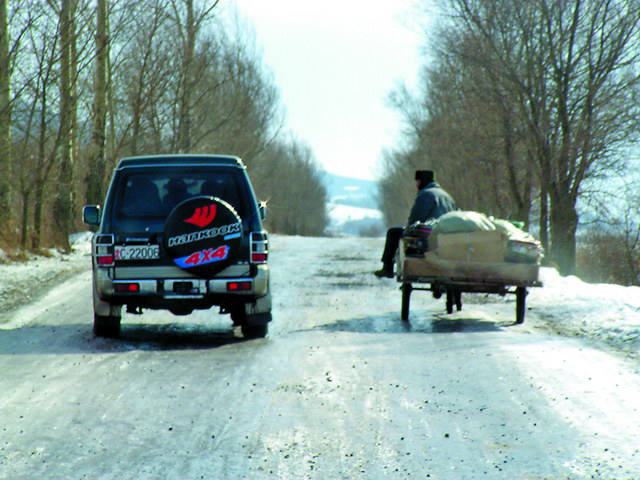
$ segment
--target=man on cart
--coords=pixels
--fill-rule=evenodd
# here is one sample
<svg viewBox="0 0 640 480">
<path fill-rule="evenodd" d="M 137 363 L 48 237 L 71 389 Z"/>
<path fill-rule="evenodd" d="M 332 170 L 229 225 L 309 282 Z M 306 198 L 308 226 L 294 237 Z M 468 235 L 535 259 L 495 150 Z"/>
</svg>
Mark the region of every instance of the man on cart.
<svg viewBox="0 0 640 480">
<path fill-rule="evenodd" d="M 435 180 L 434 172 L 430 170 L 417 170 L 415 175 L 416 185 L 418 192 L 408 219 L 407 225 L 411 225 L 417 222 L 425 222 L 429 220 L 437 218 L 446 213 L 457 209 L 455 202 L 449 193 L 446 192 Z M 383 267 L 373 273 L 378 277 L 392 278 L 394 274 L 394 261 L 400 240 L 406 227 L 396 226 L 390 228 L 387 232 L 385 246 L 382 257 Z"/>
</svg>

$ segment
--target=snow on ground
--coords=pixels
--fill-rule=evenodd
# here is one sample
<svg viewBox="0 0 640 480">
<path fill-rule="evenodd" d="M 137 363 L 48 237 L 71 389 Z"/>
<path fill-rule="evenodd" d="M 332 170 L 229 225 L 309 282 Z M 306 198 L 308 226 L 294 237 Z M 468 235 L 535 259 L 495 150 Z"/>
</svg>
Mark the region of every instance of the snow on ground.
<svg viewBox="0 0 640 480">
<path fill-rule="evenodd" d="M 39 297 L 43 293 L 42 290 L 54 285 L 68 278 L 75 273 L 90 268 L 90 248 L 91 232 L 85 232 L 72 235 L 70 241 L 73 250 L 71 254 L 64 255 L 54 250 L 50 251 L 48 256 L 33 256 L 26 262 L 13 262 L 0 264 L 0 328 L 9 309 L 28 303 L 31 299 Z M 0 251 L 0 257 L 4 262 L 8 262 L 6 254 Z"/>
<path fill-rule="evenodd" d="M 610 284 L 588 284 L 573 276 L 562 277 L 552 268 L 543 268 L 541 272 L 542 288 L 531 288 L 526 304 L 536 314 L 526 318 L 536 317 L 544 325 L 562 334 L 586 337 L 592 340 L 602 341 L 628 353 L 640 355 L 640 287 L 626 287 Z M 90 232 L 72 235 L 73 253 L 65 255 L 55 252 L 49 257 L 35 257 L 24 263 L 8 263 L 0 265 L 0 308 L 3 314 L 0 318 L 0 329 L 5 321 L 7 311 L 43 294 L 43 290 L 69 277 L 75 273 L 90 268 Z M 351 237 L 326 239 L 332 242 L 351 242 L 353 251 L 358 251 L 359 238 Z M 305 242 L 303 237 L 290 237 L 286 243 Z M 379 238 L 381 252 L 384 239 Z M 372 262 L 377 266 L 377 257 Z"/>
</svg>

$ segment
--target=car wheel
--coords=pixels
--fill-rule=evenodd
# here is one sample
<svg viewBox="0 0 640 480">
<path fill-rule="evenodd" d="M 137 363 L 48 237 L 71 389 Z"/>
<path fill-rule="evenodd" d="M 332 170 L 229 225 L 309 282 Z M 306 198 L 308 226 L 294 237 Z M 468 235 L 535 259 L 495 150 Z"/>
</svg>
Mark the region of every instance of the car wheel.
<svg viewBox="0 0 640 480">
<path fill-rule="evenodd" d="M 106 316 L 94 315 L 94 323 L 93 328 L 94 334 L 98 337 L 102 337 L 115 338 L 119 337 L 121 330 L 121 317 L 113 316 Z"/>
<path fill-rule="evenodd" d="M 248 339 L 265 338 L 268 332 L 268 324 L 250 325 L 241 325 L 241 331 L 244 337 Z"/>
</svg>

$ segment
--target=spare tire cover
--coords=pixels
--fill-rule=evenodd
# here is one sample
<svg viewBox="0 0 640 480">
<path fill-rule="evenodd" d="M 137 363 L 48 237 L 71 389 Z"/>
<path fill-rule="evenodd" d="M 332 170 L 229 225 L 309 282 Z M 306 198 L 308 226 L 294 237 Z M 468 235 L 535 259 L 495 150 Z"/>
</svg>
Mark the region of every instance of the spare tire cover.
<svg viewBox="0 0 640 480">
<path fill-rule="evenodd" d="M 186 200 L 176 206 L 168 216 L 165 224 L 163 244 L 166 251 L 170 258 L 181 268 L 192 273 L 203 276 L 211 276 L 225 268 L 235 259 L 239 252 L 242 239 L 242 221 L 232 206 L 220 198 L 207 196 L 198 196 Z"/>
</svg>

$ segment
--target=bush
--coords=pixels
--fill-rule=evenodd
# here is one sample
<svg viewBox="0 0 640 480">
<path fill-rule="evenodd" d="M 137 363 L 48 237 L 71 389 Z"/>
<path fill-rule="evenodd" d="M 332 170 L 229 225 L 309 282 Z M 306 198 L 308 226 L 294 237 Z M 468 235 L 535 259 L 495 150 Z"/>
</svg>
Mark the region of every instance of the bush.
<svg viewBox="0 0 640 480">
<path fill-rule="evenodd" d="M 613 283 L 623 285 L 640 285 L 640 256 L 638 251 L 629 245 L 624 235 L 603 231 L 591 231 L 580 238 L 577 248 L 576 269 L 577 275 L 584 281 L 594 283 Z"/>
</svg>

